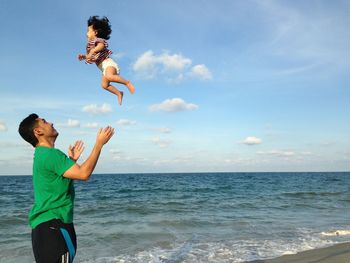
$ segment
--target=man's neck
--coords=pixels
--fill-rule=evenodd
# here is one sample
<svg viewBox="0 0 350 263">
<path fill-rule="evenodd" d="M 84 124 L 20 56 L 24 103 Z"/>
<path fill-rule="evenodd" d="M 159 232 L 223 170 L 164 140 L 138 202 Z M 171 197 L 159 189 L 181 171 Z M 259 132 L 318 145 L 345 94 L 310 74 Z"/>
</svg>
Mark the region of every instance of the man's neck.
<svg viewBox="0 0 350 263">
<path fill-rule="evenodd" d="M 46 139 L 39 140 L 38 144 L 35 146 L 37 147 L 41 146 L 50 148 L 54 148 L 55 140 L 55 138 L 44 138 Z"/>
</svg>

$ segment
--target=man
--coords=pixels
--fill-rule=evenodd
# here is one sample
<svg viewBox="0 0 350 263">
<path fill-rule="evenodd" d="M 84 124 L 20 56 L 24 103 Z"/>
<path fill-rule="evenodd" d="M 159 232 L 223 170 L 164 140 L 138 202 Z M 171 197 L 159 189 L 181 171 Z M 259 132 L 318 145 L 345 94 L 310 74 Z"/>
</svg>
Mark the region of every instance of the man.
<svg viewBox="0 0 350 263">
<path fill-rule="evenodd" d="M 72 263 L 76 252 L 77 245 L 75 232 L 73 224 L 74 192 L 74 187 L 73 180 L 88 180 L 90 177 L 97 163 L 102 148 L 114 134 L 114 129 L 109 126 L 98 131 L 95 144 L 87 160 L 81 166 L 76 163 L 84 149 L 82 140 L 77 142 L 69 148 L 67 157 L 62 151 L 54 148 L 54 146 L 58 133 L 52 124 L 35 114 L 31 114 L 21 122 L 19 126 L 19 132 L 23 139 L 35 147 L 33 167 L 34 205 L 29 214 L 29 223 L 32 229 L 32 244 L 35 259 L 37 263 Z"/>
</svg>

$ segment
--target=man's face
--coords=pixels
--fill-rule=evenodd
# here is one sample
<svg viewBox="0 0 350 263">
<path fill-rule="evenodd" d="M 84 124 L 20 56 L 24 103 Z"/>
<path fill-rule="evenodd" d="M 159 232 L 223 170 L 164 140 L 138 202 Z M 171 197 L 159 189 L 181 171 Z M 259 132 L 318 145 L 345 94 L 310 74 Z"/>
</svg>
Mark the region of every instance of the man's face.
<svg viewBox="0 0 350 263">
<path fill-rule="evenodd" d="M 38 135 L 48 137 L 57 137 L 58 135 L 58 133 L 55 128 L 54 128 L 52 123 L 46 121 L 45 119 L 41 118 L 37 118 L 37 126 L 34 130 L 36 131 Z"/>
</svg>

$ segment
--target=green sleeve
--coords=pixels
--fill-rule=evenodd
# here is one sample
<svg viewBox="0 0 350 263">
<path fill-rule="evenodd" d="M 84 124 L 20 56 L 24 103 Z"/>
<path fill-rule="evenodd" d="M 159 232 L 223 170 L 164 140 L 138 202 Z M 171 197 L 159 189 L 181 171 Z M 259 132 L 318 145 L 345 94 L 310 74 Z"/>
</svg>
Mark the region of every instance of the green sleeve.
<svg viewBox="0 0 350 263">
<path fill-rule="evenodd" d="M 48 169 L 55 172 L 57 174 L 61 176 L 62 175 L 70 168 L 76 163 L 65 154 L 61 151 L 57 149 L 53 149 L 52 155 L 51 153 L 46 160 L 46 165 L 47 169 Z"/>
</svg>

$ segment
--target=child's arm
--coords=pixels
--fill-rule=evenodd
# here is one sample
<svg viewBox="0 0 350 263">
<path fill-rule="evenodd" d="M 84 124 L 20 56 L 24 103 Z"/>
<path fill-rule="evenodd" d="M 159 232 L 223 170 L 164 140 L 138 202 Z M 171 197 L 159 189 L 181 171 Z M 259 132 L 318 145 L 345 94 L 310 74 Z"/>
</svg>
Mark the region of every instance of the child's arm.
<svg viewBox="0 0 350 263">
<path fill-rule="evenodd" d="M 95 47 L 90 49 L 88 54 L 80 54 L 79 53 L 78 58 L 81 62 L 81 60 L 91 61 L 91 60 L 95 54 L 101 51 L 105 48 L 105 44 L 102 42 L 97 42 L 97 43 Z"/>
<path fill-rule="evenodd" d="M 86 56 L 85 59 L 91 59 L 93 55 L 103 50 L 105 46 L 104 44 L 100 42 L 101 43 L 99 43 L 93 48 L 92 48 Z"/>
</svg>

